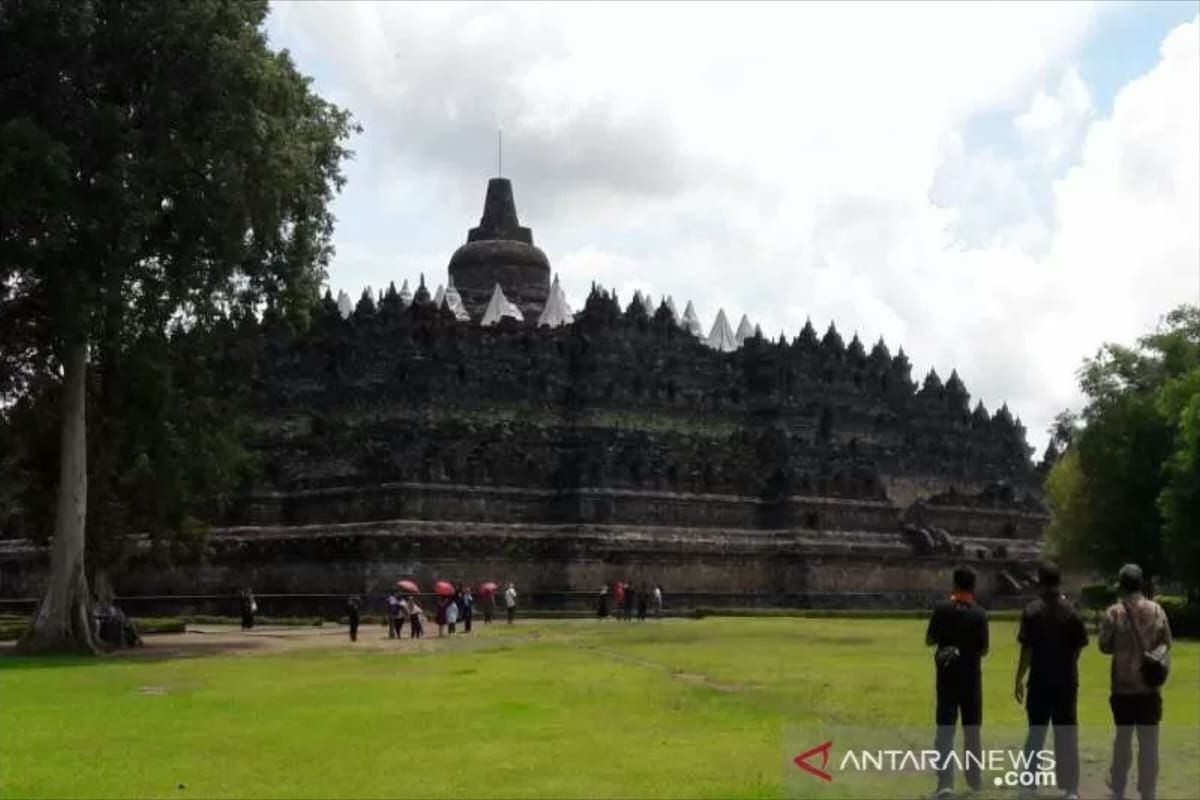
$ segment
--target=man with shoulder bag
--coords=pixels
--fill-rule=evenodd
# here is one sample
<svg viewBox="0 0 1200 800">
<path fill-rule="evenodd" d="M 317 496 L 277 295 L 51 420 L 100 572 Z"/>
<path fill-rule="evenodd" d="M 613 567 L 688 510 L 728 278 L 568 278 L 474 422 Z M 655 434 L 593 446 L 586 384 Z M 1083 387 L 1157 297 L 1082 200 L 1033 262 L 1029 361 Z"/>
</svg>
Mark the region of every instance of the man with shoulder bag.
<svg viewBox="0 0 1200 800">
<path fill-rule="evenodd" d="M 935 605 L 926 633 L 926 644 L 935 647 L 936 730 L 935 747 L 939 754 L 937 798 L 952 797 L 956 755 L 953 746 L 956 723 L 961 719 L 966 756 L 962 760 L 968 785 L 974 790 L 981 789 L 981 752 L 982 694 L 981 659 L 987 654 L 989 643 L 987 614 L 975 601 L 973 594 L 976 580 L 975 572 L 966 566 L 953 570 L 953 592 Z"/>
<path fill-rule="evenodd" d="M 1168 676 L 1171 633 L 1166 615 L 1160 605 L 1143 595 L 1144 580 L 1141 568 L 1135 564 L 1126 564 L 1118 574 L 1119 600 L 1108 609 L 1101 621 L 1099 632 L 1099 650 L 1112 656 L 1110 703 L 1116 728 L 1109 784 L 1115 798 L 1124 798 L 1126 782 L 1132 759 L 1132 738 L 1136 731 L 1138 741 L 1138 766 L 1137 787 L 1142 800 L 1154 800 L 1157 785 L 1159 724 L 1162 717 L 1162 699 L 1160 689 Z"/>
</svg>

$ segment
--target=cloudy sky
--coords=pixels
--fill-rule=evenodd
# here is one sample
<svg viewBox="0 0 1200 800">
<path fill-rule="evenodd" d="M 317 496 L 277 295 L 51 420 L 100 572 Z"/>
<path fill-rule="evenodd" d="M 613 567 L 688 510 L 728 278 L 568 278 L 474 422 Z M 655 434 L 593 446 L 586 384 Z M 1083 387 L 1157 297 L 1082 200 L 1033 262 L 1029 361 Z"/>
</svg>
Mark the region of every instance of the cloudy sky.
<svg viewBox="0 0 1200 800">
<path fill-rule="evenodd" d="M 744 312 L 769 335 L 795 334 L 808 316 L 821 331 L 833 320 L 844 336 L 905 346 L 918 378 L 932 366 L 945 378 L 954 366 L 991 411 L 1007 400 L 1040 448 L 1054 413 L 1079 402 L 1073 372 L 1105 340 L 1131 341 L 1179 302 L 1200 300 L 1200 3 L 1044 3 L 721 5 L 519 5 L 295 2 L 274 4 L 268 30 L 274 45 L 288 48 L 322 94 L 351 110 L 363 126 L 342 198 L 330 284 L 352 294 L 424 273 L 432 287 L 445 281 L 447 260 L 480 216 L 486 180 L 496 173 L 496 131 L 504 131 L 503 174 L 513 180 L 519 212 L 578 307 L 595 279 L 629 301 L 635 288 L 694 302 L 706 329 L 721 306 L 735 325 Z"/>
</svg>

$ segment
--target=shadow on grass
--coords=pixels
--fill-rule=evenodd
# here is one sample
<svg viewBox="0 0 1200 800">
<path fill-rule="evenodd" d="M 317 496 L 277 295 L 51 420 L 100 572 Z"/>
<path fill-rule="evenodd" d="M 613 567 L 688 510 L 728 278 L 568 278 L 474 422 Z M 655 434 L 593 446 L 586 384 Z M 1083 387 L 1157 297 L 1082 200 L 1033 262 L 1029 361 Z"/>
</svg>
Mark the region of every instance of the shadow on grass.
<svg viewBox="0 0 1200 800">
<path fill-rule="evenodd" d="M 260 650 L 267 651 L 262 642 L 252 640 L 238 641 L 218 641 L 208 642 L 189 640 L 187 644 L 179 643 L 157 642 L 141 647 L 105 651 L 93 656 L 73 654 L 51 655 L 28 655 L 17 652 L 16 643 L 5 643 L 0 646 L 0 670 L 98 666 L 129 661 L 161 661 L 219 655 Z"/>
</svg>

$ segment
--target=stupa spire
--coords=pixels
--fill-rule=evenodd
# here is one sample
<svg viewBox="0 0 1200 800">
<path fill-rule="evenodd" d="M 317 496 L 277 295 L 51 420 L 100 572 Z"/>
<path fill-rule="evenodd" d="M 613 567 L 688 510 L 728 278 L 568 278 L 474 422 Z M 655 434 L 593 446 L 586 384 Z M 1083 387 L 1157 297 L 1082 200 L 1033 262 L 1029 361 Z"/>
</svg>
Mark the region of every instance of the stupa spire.
<svg viewBox="0 0 1200 800">
<path fill-rule="evenodd" d="M 519 242 L 532 245 L 533 241 L 530 228 L 520 226 L 511 183 L 507 178 L 492 178 L 488 183 L 483 214 L 478 227 L 470 229 L 467 238 L 468 242 L 499 240 Z"/>
</svg>

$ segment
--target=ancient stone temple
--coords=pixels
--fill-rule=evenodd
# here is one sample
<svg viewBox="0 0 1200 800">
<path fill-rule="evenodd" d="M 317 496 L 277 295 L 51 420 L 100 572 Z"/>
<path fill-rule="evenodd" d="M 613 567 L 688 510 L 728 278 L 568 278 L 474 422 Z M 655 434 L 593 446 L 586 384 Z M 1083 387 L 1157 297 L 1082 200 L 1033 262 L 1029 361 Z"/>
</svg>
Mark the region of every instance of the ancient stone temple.
<svg viewBox="0 0 1200 800">
<path fill-rule="evenodd" d="M 932 370 L 918 385 L 903 350 L 842 337 L 833 324 L 821 335 L 807 322 L 792 339 L 769 340 L 745 317 L 734 331 L 722 309 L 707 336 L 691 303 L 680 317 L 671 297 L 655 303 L 639 293 L 624 307 L 614 293 L 595 285 L 578 313 L 570 308 L 545 255 L 518 221 L 511 183 L 490 180 L 482 219 L 450 259 L 446 284 L 434 293 L 421 277 L 415 289 L 365 295 L 357 306 L 327 294 L 302 334 L 270 318 L 240 330 L 227 358 L 239 359 L 256 397 L 258 476 L 214 533 L 207 563 L 166 569 L 134 568 L 116 579 L 123 594 L 201 594 L 251 585 L 260 593 L 382 593 L 398 578 L 514 581 L 533 604 L 590 604 L 602 583 L 622 579 L 659 583 L 677 604 L 922 605 L 945 587 L 948 567 L 965 559 L 979 567 L 982 595 L 998 604 L 1023 592 L 1045 519 L 1023 429 L 1006 408 L 988 414 L 953 372 L 945 382 Z"/>
</svg>

